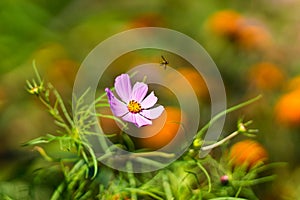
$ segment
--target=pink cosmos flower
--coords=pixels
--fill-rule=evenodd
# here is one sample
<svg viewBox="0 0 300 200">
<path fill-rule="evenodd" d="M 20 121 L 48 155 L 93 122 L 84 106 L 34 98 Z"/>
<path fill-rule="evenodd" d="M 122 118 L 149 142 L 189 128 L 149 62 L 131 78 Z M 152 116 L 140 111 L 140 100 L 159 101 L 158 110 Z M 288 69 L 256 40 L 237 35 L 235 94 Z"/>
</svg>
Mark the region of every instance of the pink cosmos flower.
<svg viewBox="0 0 300 200">
<path fill-rule="evenodd" d="M 146 97 L 148 90 L 148 85 L 142 82 L 136 82 L 132 88 L 129 75 L 127 74 L 122 74 L 115 79 L 115 85 L 114 83 L 115 90 L 121 100 L 117 99 L 114 95 L 111 90 L 107 88 L 105 89 L 109 102 L 112 112 L 115 116 L 120 117 L 125 121 L 133 123 L 138 127 L 140 127 L 152 124 L 152 119 L 156 119 L 161 115 L 164 110 L 164 107 L 160 105 L 161 106 L 154 107 L 158 99 L 155 95 L 153 91 Z"/>
</svg>

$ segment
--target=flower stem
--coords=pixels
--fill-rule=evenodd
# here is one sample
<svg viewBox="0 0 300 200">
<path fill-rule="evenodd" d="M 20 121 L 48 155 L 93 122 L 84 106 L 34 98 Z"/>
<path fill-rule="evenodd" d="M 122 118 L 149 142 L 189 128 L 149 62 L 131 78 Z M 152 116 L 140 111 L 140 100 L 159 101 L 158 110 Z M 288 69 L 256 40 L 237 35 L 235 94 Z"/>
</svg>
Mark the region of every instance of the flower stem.
<svg viewBox="0 0 300 200">
<path fill-rule="evenodd" d="M 168 177 L 166 174 L 163 174 L 162 177 L 163 183 L 163 187 L 166 195 L 166 199 L 169 200 L 170 200 L 174 199 L 172 193 Z"/>
<path fill-rule="evenodd" d="M 230 134 L 230 135 L 219 141 L 213 144 L 206 146 L 205 146 L 200 149 L 203 151 L 207 151 L 217 147 L 221 145 L 227 141 L 231 139 L 240 133 L 238 132 L 240 131 L 236 131 Z"/>
<path fill-rule="evenodd" d="M 207 179 L 208 183 L 208 191 L 206 192 L 210 193 L 211 191 L 212 186 L 211 179 L 208 172 L 207 171 L 202 165 L 200 162 L 197 162 L 198 167 L 202 170 Z"/>
<path fill-rule="evenodd" d="M 219 113 L 212 118 L 197 134 L 195 138 L 196 139 L 200 139 L 206 130 L 208 130 L 210 126 L 220 118 L 228 113 L 232 112 L 248 105 L 258 100 L 262 97 L 262 95 L 258 95 L 258 96 L 251 99 L 245 102 L 239 104 Z"/>
<path fill-rule="evenodd" d="M 131 188 L 136 188 L 136 181 L 134 176 L 133 171 L 132 163 L 130 161 L 128 162 L 127 162 L 126 166 L 129 172 L 127 173 L 128 175 L 129 183 Z M 137 195 L 135 191 L 131 191 L 131 199 L 133 200 L 137 200 Z"/>
<path fill-rule="evenodd" d="M 171 154 L 162 152 L 142 152 L 138 153 L 135 153 L 130 156 L 135 157 L 148 157 L 157 156 L 165 158 L 172 158 L 176 155 L 175 154 Z"/>
</svg>

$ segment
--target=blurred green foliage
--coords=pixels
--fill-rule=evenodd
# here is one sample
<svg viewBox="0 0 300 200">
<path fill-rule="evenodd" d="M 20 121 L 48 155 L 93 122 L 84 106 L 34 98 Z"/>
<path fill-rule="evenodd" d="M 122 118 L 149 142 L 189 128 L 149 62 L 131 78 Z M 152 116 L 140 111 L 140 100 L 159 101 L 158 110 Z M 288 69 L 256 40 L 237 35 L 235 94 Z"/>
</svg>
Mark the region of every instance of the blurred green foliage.
<svg viewBox="0 0 300 200">
<path fill-rule="evenodd" d="M 262 0 L 242 1 L 238 0 L 220 1 L 202 1 L 192 0 L 187 2 L 176 0 L 155 1 L 144 2 L 136 0 L 132 1 L 107 1 L 87 0 L 67 1 L 11 0 L 1 0 L 0 5 L 0 140 L 0 194 L 14 193 L 14 199 L 24 199 L 28 194 L 28 187 L 35 187 L 32 196 L 36 199 L 42 199 L 43 195 L 48 198 L 53 190 L 60 182 L 54 177 L 63 177 L 57 167 L 49 167 L 49 163 L 41 160 L 39 155 L 28 148 L 20 147 L 23 143 L 31 139 L 55 132 L 57 127 L 53 125 L 52 120 L 40 104 L 29 96 L 24 88 L 25 80 L 34 76 L 32 70 L 32 61 L 35 60 L 36 64 L 46 81 L 50 81 L 61 94 L 69 110 L 73 81 L 81 62 L 92 49 L 100 42 L 112 35 L 131 28 L 146 26 L 159 26 L 173 29 L 181 32 L 191 37 L 200 43 L 206 49 L 217 65 L 223 77 L 230 106 L 259 94 L 263 94 L 263 99 L 251 106 L 228 116 L 224 132 L 231 131 L 236 124 L 237 118 L 242 115 L 253 120 L 255 125 L 259 130 L 257 138 L 265 147 L 268 151 L 270 161 L 285 161 L 289 164 L 289 168 L 279 168 L 276 172 L 278 176 L 273 185 L 264 185 L 256 189 L 259 195 L 266 199 L 294 199 L 300 195 L 299 182 L 299 169 L 300 161 L 298 144 L 300 140 L 299 131 L 300 121 L 285 124 L 277 119 L 279 115 L 285 113 L 284 117 L 288 118 L 290 109 L 297 120 L 299 115 L 297 109 L 285 107 L 276 110 L 277 103 L 283 95 L 289 94 L 291 85 L 287 84 L 292 79 L 300 74 L 300 63 L 298 58 L 300 49 L 298 0 Z M 235 34 L 227 35 L 220 35 L 212 30 L 210 25 L 213 15 L 225 10 L 231 10 L 237 13 L 243 20 L 264 30 L 270 35 L 271 45 L 263 48 L 246 48 L 241 37 Z M 254 66 L 262 62 L 271 62 L 283 73 L 283 78 L 276 87 L 267 88 L 260 85 L 262 79 L 268 83 L 273 81 L 274 74 L 269 73 L 265 75 L 259 70 L 253 70 Z M 147 53 L 138 58 L 134 56 L 125 58 L 115 63 L 115 65 L 123 64 L 125 68 L 148 59 Z M 48 147 L 47 152 L 54 155 L 62 155 L 55 145 Z M 296 97 L 292 101 L 300 104 L 300 99 Z M 38 169 L 45 167 L 50 169 L 46 172 Z M 183 62 L 177 62 L 177 68 L 186 66 L 180 66 Z M 113 78 L 106 81 L 112 86 Z M 246 42 L 250 41 L 250 36 L 246 34 Z M 149 60 L 156 60 L 155 56 L 151 55 Z M 265 32 L 258 32 L 259 36 L 264 36 Z M 3 194 L 2 199 L 11 199 Z M 112 76 L 118 72 L 107 72 Z M 33 179 L 36 184 L 30 185 Z"/>
</svg>

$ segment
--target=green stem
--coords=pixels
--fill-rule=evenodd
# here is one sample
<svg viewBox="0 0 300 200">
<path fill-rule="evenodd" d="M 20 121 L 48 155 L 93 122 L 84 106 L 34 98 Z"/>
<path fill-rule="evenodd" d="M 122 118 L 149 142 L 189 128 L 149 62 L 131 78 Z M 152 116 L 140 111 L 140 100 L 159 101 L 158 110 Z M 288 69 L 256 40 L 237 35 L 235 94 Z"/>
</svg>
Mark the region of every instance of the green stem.
<svg viewBox="0 0 300 200">
<path fill-rule="evenodd" d="M 206 177 L 208 182 L 208 191 L 206 192 L 210 193 L 211 191 L 211 187 L 212 187 L 211 183 L 211 179 L 207 171 L 201 164 L 202 163 L 197 162 L 198 167 L 202 170 Z"/>
<path fill-rule="evenodd" d="M 174 199 L 172 193 L 168 177 L 164 172 L 162 175 L 163 187 L 166 197 L 167 200 L 171 200 Z"/>
<path fill-rule="evenodd" d="M 276 176 L 274 175 L 270 175 L 272 176 L 268 176 L 260 178 L 259 178 L 252 180 L 242 181 L 238 181 L 240 182 L 240 186 L 242 187 L 251 186 L 259 184 L 266 182 L 268 182 L 274 180 Z"/>
<path fill-rule="evenodd" d="M 49 88 L 52 89 L 55 96 L 56 97 L 62 111 L 69 124 L 69 125 L 73 127 L 74 125 L 73 121 L 70 116 L 69 113 L 68 113 L 66 108 L 59 93 L 58 92 L 51 84 L 49 84 Z"/>
<path fill-rule="evenodd" d="M 136 188 L 136 181 L 133 173 L 133 169 L 132 164 L 129 160 L 126 164 L 126 167 L 129 172 L 127 173 L 128 175 L 129 183 L 131 188 Z M 137 198 L 138 200 L 137 195 L 135 191 L 131 191 L 131 199 L 133 200 L 137 200 Z"/>
<path fill-rule="evenodd" d="M 141 195 L 147 195 L 155 199 L 159 200 L 163 200 L 164 199 L 154 194 L 153 193 L 146 190 L 144 190 L 136 188 L 127 188 L 129 189 L 125 189 L 131 192 L 133 191 Z"/>
<path fill-rule="evenodd" d="M 213 144 L 207 146 L 201 147 L 201 150 L 204 151 L 210 150 L 217 147 L 221 145 L 232 138 L 239 134 L 239 131 L 236 131 L 232 133 L 223 139 Z"/>
<path fill-rule="evenodd" d="M 156 151 L 154 152 L 145 152 L 135 153 L 131 154 L 131 157 L 149 157 L 156 156 L 164 158 L 172 158 L 176 155 L 171 153 L 158 152 Z"/>
<path fill-rule="evenodd" d="M 240 186 L 235 196 L 236 197 L 238 197 L 242 190 L 242 186 Z"/>
<path fill-rule="evenodd" d="M 65 187 L 65 183 L 63 181 L 57 188 L 54 192 L 53 195 L 52 195 L 50 200 L 57 200 L 61 199 L 61 194 L 62 194 Z"/>
<path fill-rule="evenodd" d="M 239 104 L 219 113 L 212 118 L 197 134 L 195 139 L 199 139 L 202 138 L 202 137 L 206 130 L 207 131 L 210 126 L 220 118 L 228 113 L 232 112 L 248 105 L 258 100 L 263 96 L 261 95 L 258 96 L 247 101 Z"/>
</svg>

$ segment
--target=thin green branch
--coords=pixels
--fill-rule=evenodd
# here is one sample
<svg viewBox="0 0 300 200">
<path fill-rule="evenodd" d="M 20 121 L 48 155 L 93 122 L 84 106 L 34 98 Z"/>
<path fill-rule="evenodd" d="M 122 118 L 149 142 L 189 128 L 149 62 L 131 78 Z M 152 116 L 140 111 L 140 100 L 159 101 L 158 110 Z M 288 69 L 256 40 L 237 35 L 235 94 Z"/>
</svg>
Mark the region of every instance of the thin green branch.
<svg viewBox="0 0 300 200">
<path fill-rule="evenodd" d="M 49 83 L 49 88 L 53 90 L 53 93 L 57 99 L 58 103 L 59 104 L 62 111 L 70 126 L 73 127 L 74 125 L 74 123 L 65 106 L 60 95 L 56 89 Z"/>
<path fill-rule="evenodd" d="M 129 160 L 126 164 L 126 167 L 128 171 L 127 175 L 128 175 L 129 184 L 131 188 L 135 188 L 137 187 L 135 178 L 133 172 L 133 167 L 131 162 Z M 136 200 L 138 199 L 137 195 L 135 191 L 131 191 L 131 198 L 132 200 Z"/>
<path fill-rule="evenodd" d="M 231 112 L 235 111 L 252 103 L 258 100 L 263 96 L 261 95 L 258 96 L 253 98 L 245 102 L 239 104 L 230 108 L 226 109 L 226 110 L 219 113 L 212 118 L 200 131 L 199 130 L 195 138 L 198 139 L 202 138 L 202 137 L 206 130 L 207 131 L 210 126 L 223 116 Z"/>
<path fill-rule="evenodd" d="M 227 141 L 231 139 L 240 133 L 238 132 L 240 131 L 236 131 L 232 133 L 223 139 L 217 142 L 207 146 L 201 147 L 202 152 L 203 151 L 207 151 L 215 148 L 221 145 Z"/>
<path fill-rule="evenodd" d="M 163 187 L 166 197 L 167 200 L 170 200 L 174 199 L 171 189 L 171 187 L 169 181 L 169 177 L 168 179 L 167 173 L 162 173 L 162 181 Z"/>
<path fill-rule="evenodd" d="M 164 199 L 160 197 L 153 193 L 143 189 L 135 188 L 126 188 L 126 190 L 132 192 L 136 192 L 138 194 L 143 195 L 147 195 L 157 200 L 164 200 Z"/>
<path fill-rule="evenodd" d="M 206 192 L 210 193 L 211 191 L 212 186 L 211 181 L 211 179 L 206 169 L 202 166 L 200 162 L 197 162 L 197 166 L 202 170 L 207 179 L 208 183 L 208 191 Z"/>
</svg>

